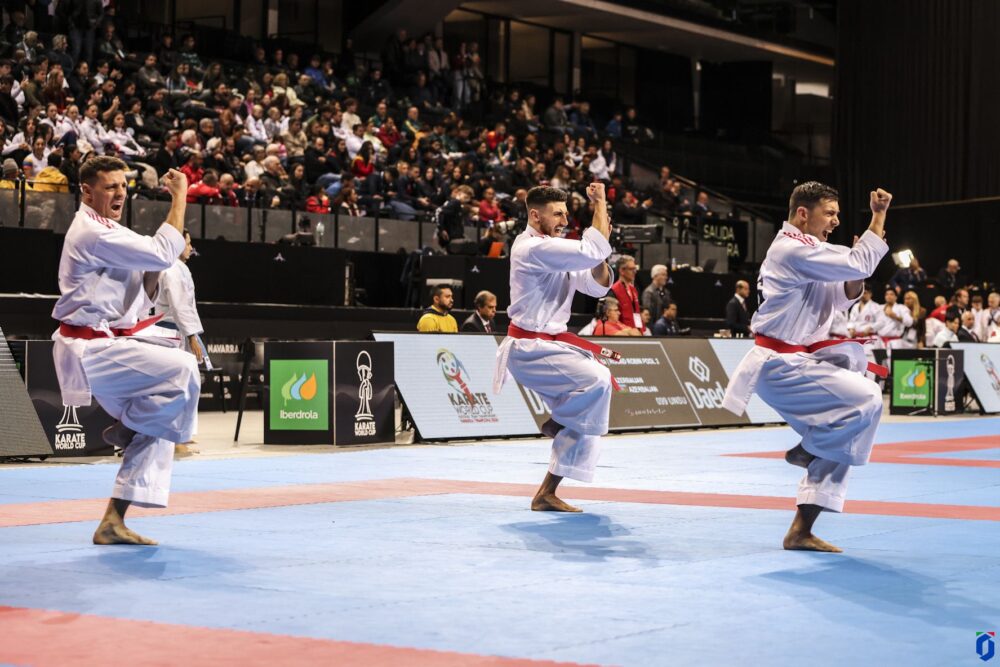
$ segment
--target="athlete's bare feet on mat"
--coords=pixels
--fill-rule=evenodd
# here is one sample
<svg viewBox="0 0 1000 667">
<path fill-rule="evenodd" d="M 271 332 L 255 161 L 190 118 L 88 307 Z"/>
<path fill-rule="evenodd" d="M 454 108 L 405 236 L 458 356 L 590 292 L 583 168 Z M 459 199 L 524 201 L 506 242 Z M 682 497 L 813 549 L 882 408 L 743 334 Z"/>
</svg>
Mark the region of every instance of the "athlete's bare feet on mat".
<svg viewBox="0 0 1000 667">
<path fill-rule="evenodd" d="M 532 501 L 531 506 L 532 511 L 582 512 L 582 510 L 566 503 L 556 496 L 556 491 L 559 484 L 563 478 L 552 474 L 551 472 L 547 472 L 543 481 Z"/>
<path fill-rule="evenodd" d="M 801 535 L 794 535 L 790 532 L 784 537 L 783 547 L 787 550 L 800 550 L 837 553 L 843 553 L 842 549 L 823 540 L 811 534 Z"/>
<path fill-rule="evenodd" d="M 136 545 L 157 545 L 156 541 L 142 536 L 129 529 L 124 523 L 123 517 L 131 502 L 118 499 L 111 499 L 109 503 L 104 516 L 93 537 L 93 543 L 99 545 L 129 544 Z"/>
<path fill-rule="evenodd" d="M 804 449 L 801 443 L 786 452 L 785 457 L 786 462 L 792 465 L 808 469 L 809 465 L 816 457 Z"/>
<path fill-rule="evenodd" d="M 823 552 L 842 553 L 842 549 L 819 538 L 812 534 L 812 527 L 823 510 L 819 505 L 803 504 L 798 506 L 793 522 L 783 541 L 783 547 L 787 550 L 802 550 Z"/>
<path fill-rule="evenodd" d="M 125 449 L 131 442 L 136 433 L 119 421 L 105 429 L 102 434 L 103 439 L 105 443 L 120 449 Z"/>
<path fill-rule="evenodd" d="M 578 513 L 583 511 L 581 509 L 566 503 L 553 493 L 541 495 L 541 494 L 535 496 L 532 501 L 531 506 L 532 511 L 552 511 Z"/>
</svg>

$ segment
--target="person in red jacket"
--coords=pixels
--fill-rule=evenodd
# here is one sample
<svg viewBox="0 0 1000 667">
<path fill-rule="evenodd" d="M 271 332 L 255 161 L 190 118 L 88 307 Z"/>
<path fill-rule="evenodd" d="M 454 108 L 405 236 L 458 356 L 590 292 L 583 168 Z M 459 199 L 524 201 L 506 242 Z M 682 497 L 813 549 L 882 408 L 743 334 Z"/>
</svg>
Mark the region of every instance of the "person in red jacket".
<svg viewBox="0 0 1000 667">
<path fill-rule="evenodd" d="M 479 220 L 488 223 L 499 222 L 505 218 L 495 199 L 495 190 L 489 187 L 484 190 L 483 197 L 479 205 L 478 212 Z"/>
<path fill-rule="evenodd" d="M 195 204 L 198 203 L 213 204 L 221 202 L 220 191 L 218 187 L 219 178 L 216 170 L 208 169 L 204 174 L 199 181 L 190 185 L 188 189 L 187 198 L 187 203 Z"/>
<path fill-rule="evenodd" d="M 644 334 L 645 328 L 641 315 L 640 295 L 635 284 L 635 279 L 638 268 L 634 258 L 628 255 L 622 255 L 619 259 L 616 266 L 619 278 L 610 288 L 619 302 L 621 311 L 621 320 L 624 325 L 637 329 Z"/>
<path fill-rule="evenodd" d="M 330 213 L 331 207 L 331 203 L 329 198 L 324 189 L 321 185 L 314 185 L 311 195 L 306 199 L 305 206 L 307 212 L 319 214 L 326 214 Z"/>
<path fill-rule="evenodd" d="M 189 185 L 193 185 L 201 181 L 205 173 L 203 166 L 202 168 L 203 159 L 200 151 L 191 151 L 188 156 L 184 164 L 180 170 L 187 177 Z"/>
<path fill-rule="evenodd" d="M 356 178 L 363 180 L 367 178 L 373 174 L 375 170 L 375 162 L 374 149 L 371 142 L 365 140 L 351 164 L 352 172 Z"/>
</svg>

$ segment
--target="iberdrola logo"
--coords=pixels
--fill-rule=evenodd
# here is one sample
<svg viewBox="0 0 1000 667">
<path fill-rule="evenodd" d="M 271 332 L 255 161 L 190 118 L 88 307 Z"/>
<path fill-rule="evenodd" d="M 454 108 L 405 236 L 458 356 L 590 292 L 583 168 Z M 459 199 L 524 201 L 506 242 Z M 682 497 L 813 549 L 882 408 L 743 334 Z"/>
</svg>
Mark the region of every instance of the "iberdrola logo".
<svg viewBox="0 0 1000 667">
<path fill-rule="evenodd" d="M 313 399 L 317 393 L 317 382 L 315 374 L 309 375 L 304 373 L 300 376 L 293 372 L 292 377 L 281 387 L 281 395 L 287 407 L 288 401 L 295 400 L 303 400 L 308 401 Z"/>
<path fill-rule="evenodd" d="M 913 388 L 923 388 L 927 383 L 927 372 L 922 368 L 916 368 L 903 377 L 903 384 L 908 387 Z"/>
</svg>

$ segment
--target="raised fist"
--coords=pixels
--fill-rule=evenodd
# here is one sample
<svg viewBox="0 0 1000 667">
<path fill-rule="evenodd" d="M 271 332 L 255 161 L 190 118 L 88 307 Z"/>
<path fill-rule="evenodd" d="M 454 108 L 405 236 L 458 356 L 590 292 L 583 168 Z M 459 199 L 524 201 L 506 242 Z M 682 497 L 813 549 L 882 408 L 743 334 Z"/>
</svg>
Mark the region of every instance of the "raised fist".
<svg viewBox="0 0 1000 667">
<path fill-rule="evenodd" d="M 880 188 L 876 189 L 878 190 L 870 192 L 870 206 L 873 213 L 884 213 L 889 207 L 893 195 Z"/>
<path fill-rule="evenodd" d="M 605 187 L 603 183 L 599 182 L 593 182 L 587 186 L 587 194 L 591 201 L 598 202 L 605 201 Z"/>
<path fill-rule="evenodd" d="M 186 197 L 188 188 L 187 178 L 183 172 L 171 168 L 163 178 L 164 184 L 173 197 Z"/>
</svg>

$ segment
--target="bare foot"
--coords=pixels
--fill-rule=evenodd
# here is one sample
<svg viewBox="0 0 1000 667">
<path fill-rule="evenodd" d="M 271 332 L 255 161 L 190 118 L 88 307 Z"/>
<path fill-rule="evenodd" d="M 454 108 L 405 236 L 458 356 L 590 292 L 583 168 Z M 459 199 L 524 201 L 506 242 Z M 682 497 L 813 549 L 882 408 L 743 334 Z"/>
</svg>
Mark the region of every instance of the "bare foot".
<svg viewBox="0 0 1000 667">
<path fill-rule="evenodd" d="M 105 443 L 120 449 L 124 449 L 128 447 L 136 433 L 120 422 L 114 422 L 116 423 L 108 427 L 103 431 L 102 436 Z"/>
<path fill-rule="evenodd" d="M 156 541 L 142 536 L 129 529 L 122 523 L 120 523 L 104 520 L 97 529 L 93 537 L 93 543 L 97 545 L 129 544 L 136 545 L 158 545 Z"/>
<path fill-rule="evenodd" d="M 535 495 L 530 506 L 532 511 L 552 511 L 578 513 L 583 511 L 581 509 L 568 504 L 561 500 L 554 494 Z"/>
<path fill-rule="evenodd" d="M 544 422 L 540 428 L 542 434 L 550 438 L 555 438 L 558 433 L 565 427 L 551 418 Z"/>
<path fill-rule="evenodd" d="M 785 537 L 783 543 L 784 550 L 799 550 L 823 552 L 842 553 L 842 549 L 819 538 L 809 533 L 804 534 L 794 533 L 790 531 Z"/>
<path fill-rule="evenodd" d="M 199 450 L 193 448 L 186 444 L 176 444 L 174 452 L 174 458 L 186 458 L 199 453 Z"/>
<path fill-rule="evenodd" d="M 816 457 L 804 449 L 801 443 L 786 452 L 785 457 L 786 462 L 792 465 L 808 469 L 809 465 Z"/>
</svg>

